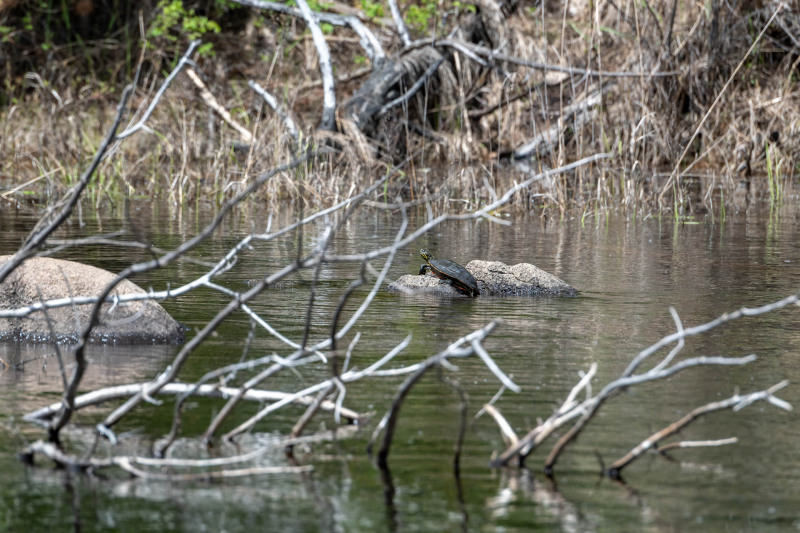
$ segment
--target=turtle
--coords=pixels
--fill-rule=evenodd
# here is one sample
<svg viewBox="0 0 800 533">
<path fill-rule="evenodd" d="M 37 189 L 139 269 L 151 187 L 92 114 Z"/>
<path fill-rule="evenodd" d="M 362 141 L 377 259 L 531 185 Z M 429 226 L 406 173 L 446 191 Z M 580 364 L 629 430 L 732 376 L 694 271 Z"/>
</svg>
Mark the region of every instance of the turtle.
<svg viewBox="0 0 800 533">
<path fill-rule="evenodd" d="M 480 295 L 477 280 L 462 266 L 450 260 L 444 259 L 435 259 L 433 255 L 424 249 L 420 249 L 420 254 L 427 263 L 420 266 L 419 274 L 424 275 L 429 270 L 437 277 L 447 281 L 455 288 L 459 291 L 473 297 Z"/>
</svg>

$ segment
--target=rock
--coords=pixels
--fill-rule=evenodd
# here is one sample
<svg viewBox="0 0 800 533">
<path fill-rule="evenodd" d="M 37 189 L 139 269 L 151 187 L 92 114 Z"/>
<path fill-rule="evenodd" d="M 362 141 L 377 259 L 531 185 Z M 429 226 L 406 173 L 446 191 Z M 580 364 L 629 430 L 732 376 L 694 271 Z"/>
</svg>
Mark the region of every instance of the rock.
<svg viewBox="0 0 800 533">
<path fill-rule="evenodd" d="M 548 273 L 529 263 L 521 263 L 511 266 L 498 261 L 473 260 L 464 267 L 477 279 L 480 291 L 480 297 L 491 296 L 560 296 L 573 297 L 578 295 L 577 290 L 552 274 Z M 426 293 L 454 296 L 466 296 L 446 282 L 431 274 L 427 275 L 404 275 L 387 287 L 390 292 Z"/>
<path fill-rule="evenodd" d="M 98 295 L 116 276 L 110 272 L 95 267 L 74 262 L 50 258 L 30 258 L 10 274 L 0 285 L 0 309 L 16 309 L 36 302 L 61 298 Z M 156 301 L 143 300 L 114 304 L 103 304 L 99 322 L 93 329 L 90 336 L 90 342 L 130 344 L 159 344 L 184 342 L 185 328 L 173 319 Z M 47 314 L 50 324 L 41 310 L 24 317 L 0 317 L 0 340 L 9 340 L 31 342 L 76 342 L 82 330 L 87 324 L 92 304 L 82 304 L 48 309 Z M 116 295 L 146 292 L 132 282 L 123 279 L 111 294 Z M 9 260 L 12 256 L 0 256 L 0 265 Z"/>
</svg>

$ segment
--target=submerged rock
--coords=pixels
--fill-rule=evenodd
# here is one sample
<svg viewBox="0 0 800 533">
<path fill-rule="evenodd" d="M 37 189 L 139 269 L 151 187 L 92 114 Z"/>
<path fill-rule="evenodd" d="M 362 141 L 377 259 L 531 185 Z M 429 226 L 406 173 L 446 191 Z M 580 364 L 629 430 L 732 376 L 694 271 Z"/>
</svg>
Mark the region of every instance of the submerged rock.
<svg viewBox="0 0 800 533">
<path fill-rule="evenodd" d="M 498 261 L 473 260 L 464 267 L 477 279 L 481 297 L 490 296 L 552 296 L 573 297 L 578 295 L 577 290 L 557 277 L 529 263 L 521 263 L 511 266 Z M 390 292 L 429 293 L 453 296 L 466 296 L 448 283 L 448 282 L 431 275 L 404 275 L 387 287 Z"/>
<path fill-rule="evenodd" d="M 17 309 L 37 302 L 62 298 L 99 295 L 116 276 L 110 272 L 91 266 L 75 262 L 50 258 L 30 258 L 10 274 L 0 285 L 0 309 Z M 90 341 L 103 343 L 148 344 L 179 343 L 185 339 L 185 328 L 173 319 L 157 302 L 150 300 L 103 304 L 98 323 L 91 332 Z M 76 342 L 89 320 L 92 304 L 66 306 L 49 309 L 45 315 L 43 311 L 37 311 L 25 317 L 0 317 L 0 340 L 10 340 L 30 342 Z M 146 292 L 128 280 L 124 280 L 113 290 L 112 295 Z M 9 260 L 11 256 L 0 256 L 0 265 Z"/>
</svg>

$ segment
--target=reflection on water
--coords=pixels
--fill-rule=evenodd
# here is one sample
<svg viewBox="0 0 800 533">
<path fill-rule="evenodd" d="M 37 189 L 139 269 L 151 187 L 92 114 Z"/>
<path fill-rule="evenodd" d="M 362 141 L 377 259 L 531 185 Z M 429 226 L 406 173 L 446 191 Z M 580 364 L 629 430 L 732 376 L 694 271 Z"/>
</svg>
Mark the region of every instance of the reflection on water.
<svg viewBox="0 0 800 533">
<path fill-rule="evenodd" d="M 800 527 L 796 511 L 800 502 L 799 416 L 762 404 L 706 417 L 682 432 L 680 440 L 739 437 L 739 444 L 718 448 L 674 451 L 675 462 L 646 455 L 625 472 L 626 486 L 597 478 L 601 461 L 608 465 L 652 433 L 700 404 L 764 388 L 784 379 L 800 383 L 798 310 L 790 309 L 759 318 L 744 319 L 687 342 L 681 356 L 758 354 L 758 362 L 741 368 L 700 368 L 662 382 L 632 388 L 610 402 L 559 463 L 555 482 L 537 474 L 549 446 L 531 456 L 527 470 L 489 470 L 488 459 L 505 446 L 495 425 L 486 415 L 470 422 L 459 485 L 452 474 L 452 452 L 458 417 L 458 397 L 432 373 L 415 387 L 403 408 L 390 462 L 393 489 L 390 507 L 386 501 L 387 487 L 364 455 L 365 436 L 297 451 L 316 468 L 312 475 L 283 475 L 213 484 L 181 484 L 96 479 L 21 467 L 14 456 L 23 439 L 42 437 L 41 431 L 18 422 L 25 412 L 57 400 L 62 378 L 51 346 L 0 345 L 0 357 L 12 367 L 0 374 L 0 414 L 10 431 L 0 434 L 0 513 L 7 531 L 41 531 L 79 523 L 91 530 L 183 531 L 268 529 L 272 531 L 329 530 L 529 530 L 536 527 L 574 531 L 647 529 L 657 531 L 702 529 L 776 530 Z M 599 364 L 595 389 L 618 376 L 634 354 L 675 329 L 668 307 L 673 305 L 686 326 L 699 324 L 743 305 L 763 305 L 800 289 L 800 238 L 796 214 L 752 210 L 735 218 L 683 225 L 667 220 L 626 221 L 612 217 L 549 221 L 520 217 L 510 228 L 483 222 L 446 223 L 399 253 L 388 278 L 419 271 L 419 247 L 466 265 L 472 258 L 532 263 L 576 286 L 581 296 L 569 299 L 486 298 L 446 300 L 381 292 L 343 345 L 360 333 L 350 364 L 364 369 L 411 333 L 412 343 L 393 364 L 406 365 L 440 351 L 458 337 L 500 317 L 504 324 L 484 343 L 499 364 L 524 390 L 519 394 L 506 392 L 496 404 L 520 436 L 540 417 L 547 417 L 593 361 Z M 86 215 L 86 227 L 68 227 L 63 237 L 126 229 L 164 249 L 195 235 L 211 214 L 131 202 L 125 211 Z M 90 351 L 91 366 L 82 390 L 153 378 L 173 356 L 175 347 L 96 347 Z M 251 307 L 286 336 L 299 341 L 313 272 L 302 272 L 261 294 Z M 274 242 L 255 243 L 218 282 L 240 291 L 298 255 L 296 234 Z M 241 357 L 250 323 L 243 313 L 226 320 L 216 336 L 192 356 L 181 377 L 188 380 Z M 342 225 L 330 247 L 331 253 L 354 253 L 390 243 L 400 217 L 367 210 Z M 329 335 L 331 313 L 348 284 L 359 275 L 357 265 L 333 264 L 322 267 L 311 320 L 310 343 Z M 243 235 L 266 226 L 270 214 L 255 210 L 230 218 L 218 234 L 194 253 L 197 259 L 216 261 Z M 207 288 L 164 305 L 179 320 L 195 330 L 225 306 L 226 301 Z M 345 403 L 356 410 L 383 413 L 402 378 L 384 378 L 350 386 Z M 467 392 L 472 415 L 497 392 L 499 385 L 478 361 L 463 360 L 455 376 Z M 172 399 L 164 407 L 142 406 L 120 431 L 133 431 L 142 444 L 168 431 Z M 60 255 L 115 270 L 148 256 L 139 251 L 97 246 L 68 250 Z M 158 289 L 189 281 L 203 272 L 203 266 L 185 261 L 135 281 Z M 188 407 L 183 436 L 200 434 L 221 404 L 202 399 Z M 269 387 L 294 389 L 327 376 L 327 366 L 282 376 Z M 9 253 L 25 232 L 24 220 L 3 220 L 0 254 Z M 251 358 L 287 349 L 261 331 L 249 349 Z M 258 431 L 288 431 L 301 410 L 264 420 Z M 305 250 L 317 242 L 325 227 L 322 221 L 302 234 Z M 796 385 L 781 391 L 781 398 L 800 406 Z M 362 287 L 345 309 L 351 314 L 370 288 Z M 90 433 L 98 411 L 78 417 Z M 423 216 L 412 218 L 412 228 L 424 223 Z M 330 418 L 320 416 L 318 424 L 330 427 Z"/>
</svg>

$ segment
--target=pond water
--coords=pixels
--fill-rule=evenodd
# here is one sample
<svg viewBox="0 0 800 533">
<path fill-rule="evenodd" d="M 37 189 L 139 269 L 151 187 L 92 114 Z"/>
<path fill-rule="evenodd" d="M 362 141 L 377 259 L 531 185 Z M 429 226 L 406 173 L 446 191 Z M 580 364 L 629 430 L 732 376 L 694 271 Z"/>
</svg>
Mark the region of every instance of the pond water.
<svg viewBox="0 0 800 533">
<path fill-rule="evenodd" d="M 598 477 L 601 465 L 619 458 L 648 435 L 706 403 L 768 387 L 786 378 L 792 383 L 778 395 L 800 408 L 800 324 L 796 308 L 736 321 L 688 341 L 680 357 L 757 354 L 757 361 L 743 367 L 704 367 L 686 371 L 661 382 L 636 386 L 610 401 L 559 461 L 552 481 L 540 473 L 549 444 L 530 457 L 526 469 L 490 469 L 491 455 L 505 449 L 500 433 L 489 416 L 473 417 L 500 385 L 478 360 L 458 360 L 458 372 L 443 372 L 459 381 L 468 396 L 469 423 L 459 478 L 453 475 L 453 444 L 458 431 L 459 397 L 432 372 L 411 391 L 402 411 L 389 462 L 390 479 L 374 468 L 363 450 L 372 427 L 352 438 L 300 448 L 295 459 L 314 468 L 311 474 L 278 474 L 223 481 L 188 483 L 135 480 L 113 473 L 92 477 L 54 470 L 43 459 L 35 469 L 23 466 L 15 457 L 27 441 L 45 437 L 43 430 L 22 421 L 22 414 L 58 400 L 62 382 L 51 346 L 0 345 L 0 357 L 12 367 L 0 374 L 0 531 L 391 531 L 529 531 L 535 529 L 574 531 L 779 531 L 800 529 L 800 416 L 761 402 L 737 412 L 724 411 L 702 418 L 679 434 L 680 441 L 739 437 L 737 445 L 677 450 L 670 461 L 650 454 L 624 470 L 625 484 Z M 579 298 L 442 299 L 381 292 L 345 342 L 361 333 L 350 363 L 363 369 L 411 334 L 411 344 L 391 366 L 413 363 L 444 349 L 451 341 L 500 317 L 503 323 L 484 343 L 501 368 L 523 388 L 519 395 L 507 390 L 496 404 L 520 436 L 540 417 L 546 418 L 593 362 L 599 364 L 594 390 L 618 376 L 637 352 L 675 329 L 668 307 L 674 306 L 686 326 L 697 325 L 740 307 L 764 305 L 800 290 L 800 231 L 798 213 L 751 209 L 723 220 L 710 218 L 678 223 L 664 219 L 631 220 L 605 215 L 554 221 L 534 216 L 513 218 L 510 227 L 479 221 L 444 223 L 402 250 L 391 267 L 388 279 L 419 271 L 421 247 L 464 264 L 474 258 L 533 263 L 578 288 Z M 112 209 L 85 212 L 60 237 L 82 237 L 126 229 L 127 237 L 170 249 L 194 235 L 211 219 L 212 210 L 178 209 L 158 203 L 132 201 Z M 180 348 L 96 346 L 89 351 L 91 365 L 81 390 L 153 379 Z M 272 242 L 255 244 L 219 282 L 238 291 L 294 259 L 300 238 L 306 250 L 318 242 L 325 226 L 320 223 Z M 300 340 L 313 271 L 302 271 L 259 296 L 251 307 L 287 337 Z M 215 335 L 193 354 L 180 376 L 191 381 L 214 367 L 241 359 L 251 322 L 240 312 L 224 322 Z M 330 246 L 331 253 L 355 253 L 390 244 L 401 220 L 397 214 L 363 209 L 342 225 Z M 311 321 L 311 342 L 327 337 L 331 313 L 348 284 L 359 275 L 357 264 L 335 264 L 322 268 Z M 168 430 L 174 401 L 167 397 L 164 407 L 141 406 L 115 430 L 125 437 L 119 449 L 144 449 Z M 214 262 L 249 231 L 266 227 L 269 214 L 253 208 L 233 215 L 192 257 Z M 218 293 L 205 288 L 163 305 L 194 332 L 227 304 Z M 366 380 L 348 387 L 346 406 L 382 417 L 403 377 Z M 57 254 L 114 271 L 149 257 L 145 251 L 104 245 L 69 248 Z M 202 264 L 184 261 L 135 279 L 141 286 L 161 289 L 190 281 L 206 269 Z M 0 254 L 13 252 L 32 224 L 32 216 L 6 209 L 0 213 Z M 188 406 L 182 435 L 199 435 L 222 403 L 200 399 Z M 327 377 L 327 366 L 282 373 L 268 388 L 295 390 Z M 77 417 L 78 425 L 64 436 L 79 450 L 108 408 L 99 406 Z M 289 408 L 263 420 L 255 429 L 263 436 L 288 431 L 302 410 Z M 291 353 L 284 345 L 257 329 L 248 354 Z M 319 414 L 309 431 L 334 426 L 330 415 Z M 200 457 L 208 453 L 195 441 L 186 440 L 183 451 Z M 362 286 L 346 309 L 351 314 L 369 290 Z M 242 406 L 237 422 L 256 411 L 257 406 Z M 424 213 L 410 217 L 411 229 L 424 224 Z M 273 228 L 293 218 L 287 213 L 273 217 Z M 286 465 L 286 457 L 278 453 L 269 460 Z"/>
</svg>

